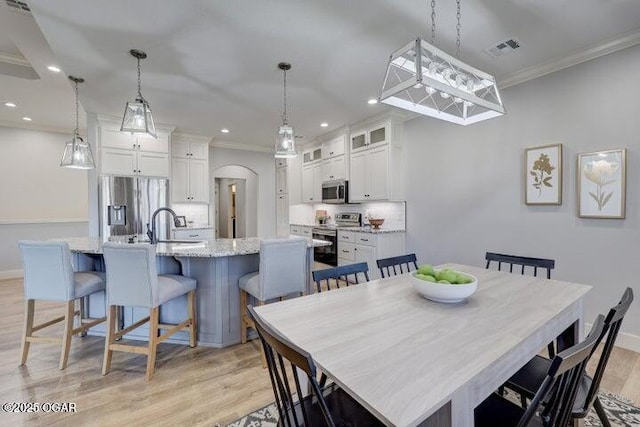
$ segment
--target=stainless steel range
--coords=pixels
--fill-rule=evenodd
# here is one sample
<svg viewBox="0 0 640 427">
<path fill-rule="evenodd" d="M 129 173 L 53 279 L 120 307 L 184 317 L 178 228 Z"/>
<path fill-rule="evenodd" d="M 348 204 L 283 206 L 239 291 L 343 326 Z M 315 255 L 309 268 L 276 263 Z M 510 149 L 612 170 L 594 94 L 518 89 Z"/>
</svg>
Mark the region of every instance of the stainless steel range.
<svg viewBox="0 0 640 427">
<path fill-rule="evenodd" d="M 361 226 L 361 213 L 338 213 L 334 215 L 335 225 L 319 225 L 313 228 L 312 233 L 314 239 L 323 240 L 330 242 L 332 246 L 314 247 L 314 261 L 319 262 L 333 266 L 337 266 L 338 252 L 338 242 L 337 233 L 339 228 L 357 227 Z"/>
</svg>

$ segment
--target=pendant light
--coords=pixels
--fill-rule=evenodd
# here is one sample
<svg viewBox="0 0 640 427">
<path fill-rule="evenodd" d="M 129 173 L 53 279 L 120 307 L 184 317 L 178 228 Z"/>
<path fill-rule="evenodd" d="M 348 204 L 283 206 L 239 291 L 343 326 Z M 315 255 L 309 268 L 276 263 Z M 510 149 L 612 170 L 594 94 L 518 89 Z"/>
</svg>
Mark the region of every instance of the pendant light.
<svg viewBox="0 0 640 427">
<path fill-rule="evenodd" d="M 75 127 L 73 133 L 72 139 L 66 143 L 65 150 L 60 165 L 62 167 L 78 169 L 91 169 L 95 168 L 94 159 L 90 145 L 81 138 L 79 134 L 79 121 L 78 116 L 79 112 L 78 89 L 79 84 L 84 82 L 84 79 L 72 76 L 67 77 L 75 84 Z"/>
<path fill-rule="evenodd" d="M 279 128 L 276 138 L 275 153 L 275 158 L 294 158 L 297 154 L 295 147 L 295 138 L 293 128 L 288 124 L 287 113 L 287 104 L 286 81 L 286 72 L 291 69 L 291 64 L 283 62 L 278 64 L 278 68 L 284 72 L 284 106 L 282 118 L 282 124 Z"/>
<path fill-rule="evenodd" d="M 155 138 L 156 138 L 156 130 L 151 110 L 148 103 L 141 94 L 141 80 L 140 61 L 148 56 L 146 53 L 136 49 L 131 49 L 130 54 L 137 59 L 137 96 L 135 100 L 127 102 L 120 131 L 135 133 L 146 133 Z"/>
<path fill-rule="evenodd" d="M 461 1 L 457 0 L 457 50 L 455 58 L 432 45 L 435 40 L 435 0 L 431 0 L 431 44 L 418 37 L 392 54 L 389 59 L 382 89 L 379 100 L 384 103 L 425 115 L 462 125 L 466 125 L 503 115 L 505 112 L 494 77 L 471 66 L 460 60 Z"/>
</svg>

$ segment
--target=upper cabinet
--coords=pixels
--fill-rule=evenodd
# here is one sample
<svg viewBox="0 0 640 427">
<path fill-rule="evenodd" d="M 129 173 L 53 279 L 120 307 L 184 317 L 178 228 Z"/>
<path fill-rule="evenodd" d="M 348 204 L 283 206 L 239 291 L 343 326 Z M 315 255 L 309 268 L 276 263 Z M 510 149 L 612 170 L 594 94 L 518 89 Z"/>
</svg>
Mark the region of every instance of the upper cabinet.
<svg viewBox="0 0 640 427">
<path fill-rule="evenodd" d="M 345 149 L 346 135 L 344 134 L 337 137 L 331 139 L 323 143 L 321 148 L 322 154 L 322 158 L 325 159 L 345 154 Z"/>
<path fill-rule="evenodd" d="M 390 119 L 374 122 L 368 125 L 359 127 L 350 134 L 351 147 L 349 177 L 349 199 L 353 202 L 382 201 L 389 200 L 399 201 L 404 200 L 402 141 L 403 122 L 390 117 Z"/>
<path fill-rule="evenodd" d="M 303 151 L 302 156 L 303 161 L 303 165 L 309 164 L 318 161 L 320 161 L 322 157 L 322 148 L 320 147 L 314 147 Z"/>
<path fill-rule="evenodd" d="M 321 171 L 322 169 L 321 164 L 317 163 L 312 165 L 302 166 L 301 183 L 302 203 L 322 203 L 322 188 L 321 190 L 322 180 Z"/>
<path fill-rule="evenodd" d="M 163 177 L 169 177 L 169 136 L 165 134 L 158 134 L 158 139 L 145 136 L 137 136 L 108 127 L 100 127 L 100 151 L 101 173 L 105 175 Z"/>
<path fill-rule="evenodd" d="M 203 203 L 209 203 L 209 188 L 208 153 L 209 146 L 208 141 L 204 138 L 192 135 L 180 134 L 176 134 L 172 142 L 172 155 L 171 182 L 172 202 Z"/>
</svg>

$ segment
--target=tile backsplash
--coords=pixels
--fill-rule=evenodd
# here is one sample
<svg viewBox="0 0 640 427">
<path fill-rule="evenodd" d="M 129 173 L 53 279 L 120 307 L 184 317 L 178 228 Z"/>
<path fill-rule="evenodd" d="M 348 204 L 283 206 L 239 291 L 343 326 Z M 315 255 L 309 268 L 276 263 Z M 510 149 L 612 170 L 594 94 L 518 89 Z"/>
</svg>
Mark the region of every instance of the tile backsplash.
<svg viewBox="0 0 640 427">
<path fill-rule="evenodd" d="M 319 209 L 326 210 L 328 215 L 332 218 L 327 223 L 334 224 L 335 213 L 352 212 L 362 213 L 363 223 L 367 224 L 366 216 L 370 215 L 373 218 L 385 218 L 382 228 L 397 229 L 406 229 L 406 206 L 405 202 L 371 202 L 369 203 L 339 205 L 331 204 L 302 204 L 290 206 L 289 217 L 289 222 L 293 224 L 308 224 L 310 225 L 315 223 L 315 211 Z"/>
<path fill-rule="evenodd" d="M 192 227 L 205 226 L 209 225 L 209 204 L 195 204 L 175 203 L 171 206 L 178 216 L 185 216 L 187 222 L 187 226 Z"/>
</svg>

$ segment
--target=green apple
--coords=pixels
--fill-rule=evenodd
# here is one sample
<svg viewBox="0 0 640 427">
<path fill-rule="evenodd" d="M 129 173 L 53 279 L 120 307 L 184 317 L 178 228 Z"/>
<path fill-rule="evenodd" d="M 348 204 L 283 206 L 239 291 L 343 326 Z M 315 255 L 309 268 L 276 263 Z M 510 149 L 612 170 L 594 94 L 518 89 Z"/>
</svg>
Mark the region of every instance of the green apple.
<svg viewBox="0 0 640 427">
<path fill-rule="evenodd" d="M 455 282 L 457 284 L 468 284 L 473 282 L 474 280 L 470 277 L 463 274 L 458 274 L 457 279 Z"/>
<path fill-rule="evenodd" d="M 432 276 L 419 273 L 418 273 L 414 276 L 417 278 L 421 280 L 430 282 L 434 282 L 437 280 Z"/>
<path fill-rule="evenodd" d="M 424 275 L 435 276 L 435 271 L 432 265 L 427 264 L 419 266 L 417 272 Z"/>
<path fill-rule="evenodd" d="M 443 284 L 450 284 L 452 283 L 446 280 L 438 280 L 437 284 L 438 283 Z"/>
<path fill-rule="evenodd" d="M 458 274 L 451 270 L 444 270 L 440 272 L 439 272 L 437 277 L 439 281 L 443 280 L 444 281 L 448 281 L 446 282 L 452 283 L 456 282 Z"/>
</svg>

